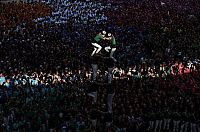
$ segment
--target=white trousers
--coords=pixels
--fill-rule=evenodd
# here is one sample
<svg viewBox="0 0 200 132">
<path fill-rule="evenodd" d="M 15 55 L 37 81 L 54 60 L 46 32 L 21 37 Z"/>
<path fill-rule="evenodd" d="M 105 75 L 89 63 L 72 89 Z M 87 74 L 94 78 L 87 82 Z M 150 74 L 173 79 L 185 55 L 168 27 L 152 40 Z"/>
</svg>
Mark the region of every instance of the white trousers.
<svg viewBox="0 0 200 132">
<path fill-rule="evenodd" d="M 96 81 L 97 76 L 97 72 L 98 66 L 97 64 L 92 64 L 93 79 L 91 80 Z"/>
<path fill-rule="evenodd" d="M 112 94 L 108 94 L 107 99 L 108 108 L 108 112 L 112 113 L 112 101 L 115 94 L 114 93 Z"/>
<path fill-rule="evenodd" d="M 164 122 L 163 129 L 165 129 L 169 130 L 170 124 L 171 119 L 164 119 Z"/>
<path fill-rule="evenodd" d="M 99 44 L 95 43 L 92 43 L 92 44 L 94 47 L 94 49 L 91 55 L 92 57 L 95 53 L 96 54 L 100 52 L 102 48 Z"/>
<path fill-rule="evenodd" d="M 160 132 L 162 127 L 162 122 L 164 121 L 160 120 L 156 120 L 155 129 L 154 127 L 154 132 L 157 132 L 157 130 L 158 128 L 158 132 L 159 132 Z"/>
<path fill-rule="evenodd" d="M 188 127 L 189 123 L 190 122 L 185 122 L 181 125 L 180 132 L 187 132 Z"/>
<path fill-rule="evenodd" d="M 190 123 L 190 129 L 191 127 L 190 132 L 197 132 L 198 128 L 197 130 L 197 124 L 193 123 Z"/>
<path fill-rule="evenodd" d="M 173 132 L 179 132 L 179 127 L 180 121 L 177 121 L 173 120 Z"/>
</svg>

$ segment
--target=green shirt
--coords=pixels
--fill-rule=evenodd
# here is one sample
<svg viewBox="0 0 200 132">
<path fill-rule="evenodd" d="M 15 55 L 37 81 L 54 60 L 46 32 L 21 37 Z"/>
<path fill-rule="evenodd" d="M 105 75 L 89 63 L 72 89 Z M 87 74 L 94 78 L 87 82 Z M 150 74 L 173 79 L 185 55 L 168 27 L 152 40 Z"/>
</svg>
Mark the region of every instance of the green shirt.
<svg viewBox="0 0 200 132">
<path fill-rule="evenodd" d="M 114 37 L 112 37 L 111 41 L 112 45 L 116 45 L 116 41 Z"/>
<path fill-rule="evenodd" d="M 99 34 L 97 34 L 95 38 L 94 38 L 96 42 L 98 42 L 103 39 L 103 36 Z M 112 45 L 116 45 L 116 41 L 113 35 L 111 40 L 108 41 L 110 41 Z"/>
<path fill-rule="evenodd" d="M 94 37 L 95 41 L 97 41 L 98 42 L 103 39 L 103 36 L 99 34 L 97 34 L 95 38 Z"/>
</svg>

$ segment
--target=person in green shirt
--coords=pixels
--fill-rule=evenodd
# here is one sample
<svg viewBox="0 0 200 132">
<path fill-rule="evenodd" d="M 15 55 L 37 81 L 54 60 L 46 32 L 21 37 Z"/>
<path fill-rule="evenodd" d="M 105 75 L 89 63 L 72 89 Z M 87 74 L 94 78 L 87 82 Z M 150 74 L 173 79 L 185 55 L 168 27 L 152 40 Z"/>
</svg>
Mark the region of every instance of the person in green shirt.
<svg viewBox="0 0 200 132">
<path fill-rule="evenodd" d="M 105 39 L 106 31 L 104 31 L 100 32 L 99 34 L 97 34 L 95 38 L 94 37 L 95 42 L 91 44 L 94 46 L 94 49 L 91 55 L 92 56 L 95 54 L 97 54 L 101 51 L 102 47 L 100 44 L 98 44 L 100 41 Z"/>
<path fill-rule="evenodd" d="M 116 50 L 116 41 L 114 36 L 110 33 L 108 33 L 108 37 L 104 38 L 109 41 L 110 41 L 111 45 L 110 45 L 106 47 L 105 48 L 105 49 L 108 53 L 110 49 L 111 51 L 110 52 L 110 56 L 108 57 L 112 58 L 116 63 L 116 60 L 113 56 L 113 55 Z"/>
</svg>

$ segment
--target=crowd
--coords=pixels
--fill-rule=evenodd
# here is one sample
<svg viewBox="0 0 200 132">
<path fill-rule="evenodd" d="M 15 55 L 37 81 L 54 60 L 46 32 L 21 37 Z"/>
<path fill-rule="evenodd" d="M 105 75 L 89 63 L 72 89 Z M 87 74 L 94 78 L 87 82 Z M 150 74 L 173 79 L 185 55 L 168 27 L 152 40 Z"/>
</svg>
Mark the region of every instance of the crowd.
<svg viewBox="0 0 200 132">
<path fill-rule="evenodd" d="M 49 23 L 64 24 L 68 22 L 69 21 L 72 23 L 80 25 L 82 24 L 87 25 L 85 24 L 90 24 L 91 22 L 96 23 L 101 23 L 107 20 L 107 18 L 104 13 L 104 10 L 112 7 L 111 6 L 110 4 L 103 4 L 99 2 L 87 1 L 88 2 L 76 1 L 60 1 L 62 2 L 58 3 L 56 7 L 50 16 L 46 16 L 42 18 L 38 18 L 35 20 L 34 21 L 39 24 L 45 23 Z"/>
<path fill-rule="evenodd" d="M 0 6 L 0 23 L 1 33 L 11 29 L 14 28 L 18 27 L 22 25 L 22 23 L 25 24 L 32 25 L 32 20 L 37 18 L 39 17 L 43 17 L 51 14 L 51 9 L 50 7 L 40 3 L 31 4 L 25 3 L 21 3 L 11 2 L 13 3 L 5 4 L 1 3 Z"/>
<path fill-rule="evenodd" d="M 103 4 L 87 1 L 78 2 L 64 1 L 52 8 L 43 4 L 37 3 L 14 3 L 1 5 L 0 24 L 0 123 L 0 131 L 96 131 L 116 131 L 120 132 L 125 131 L 141 131 L 192 132 L 200 132 L 199 115 L 200 108 L 199 106 L 200 100 L 198 92 L 200 86 L 199 69 L 199 51 L 200 34 L 198 1 L 189 2 L 188 0 L 184 0 L 185 2 L 180 3 L 176 0 L 162 4 L 157 1 L 144 1 L 123 2 L 119 4 L 115 1 L 111 1 L 108 9 L 105 0 Z M 106 74 L 103 63 L 98 72 L 98 79 L 101 83 L 94 87 L 91 82 L 91 64 L 89 56 L 92 50 L 91 43 L 96 34 L 102 30 L 110 30 L 114 35 L 117 42 L 117 50 L 114 55 L 117 60 L 113 74 L 113 81 L 111 85 L 105 84 L 102 78 L 106 78 Z M 111 87 L 114 94 L 112 104 L 112 114 L 107 112 L 108 106 L 106 100 Z M 87 96 L 88 91 L 95 88 L 98 92 L 98 96 L 96 104 L 93 103 L 90 96 Z M 100 4 L 105 11 L 101 12 Z M 96 118 L 97 120 L 96 126 L 93 125 Z M 82 14 L 80 14 L 79 6 L 82 10 Z M 88 24 L 77 24 L 84 22 Z M 80 22 L 76 21 L 80 18 Z"/>
</svg>

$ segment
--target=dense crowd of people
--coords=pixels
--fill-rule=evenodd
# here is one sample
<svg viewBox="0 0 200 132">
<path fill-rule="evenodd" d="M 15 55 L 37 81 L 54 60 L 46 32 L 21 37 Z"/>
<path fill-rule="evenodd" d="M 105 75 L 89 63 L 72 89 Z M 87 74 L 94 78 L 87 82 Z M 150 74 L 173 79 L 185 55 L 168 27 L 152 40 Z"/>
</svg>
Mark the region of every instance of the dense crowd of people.
<svg viewBox="0 0 200 132">
<path fill-rule="evenodd" d="M 144 131 L 189 132 L 200 132 L 200 106 L 199 90 L 200 84 L 200 63 L 199 59 L 200 29 L 199 2 L 186 0 L 181 3 L 177 0 L 169 2 L 162 1 L 130 1 L 126 2 L 102 0 L 103 3 L 87 1 L 68 1 L 66 0 L 54 5 L 37 3 L 19 3 L 1 4 L 0 21 L 0 116 L 0 131 L 64 131 L 115 131 L 119 132 L 126 131 L 136 131 L 140 132 Z M 92 74 L 90 54 L 93 50 L 91 44 L 92 40 L 98 32 L 103 30 L 107 30 L 113 33 L 116 39 L 117 45 L 117 50 L 114 55 L 117 60 L 113 72 L 113 80 L 112 84 L 106 84 L 107 72 L 105 72 L 106 64 L 101 64 L 98 73 L 98 84 L 90 82 Z M 95 104 L 88 94 L 91 89 L 96 90 L 98 94 Z M 112 112 L 108 112 L 109 103 L 107 101 L 107 96 L 112 93 L 114 97 L 112 101 Z"/>
<path fill-rule="evenodd" d="M 82 24 L 86 25 L 89 22 L 101 23 L 107 20 L 107 18 L 104 13 L 103 10 L 105 10 L 107 8 L 111 8 L 111 6 L 109 4 L 105 5 L 99 2 L 94 2 L 90 1 L 86 2 L 76 1 L 70 2 L 72 1 L 63 1 L 59 3 L 52 13 L 51 16 L 46 16 L 42 18 L 38 18 L 35 20 L 33 20 L 37 23 L 50 23 L 63 24 L 68 22 L 66 21 L 74 22 L 72 23 L 80 25 Z"/>
<path fill-rule="evenodd" d="M 0 10 L 1 10 L 0 20 L 1 32 L 2 33 L 13 28 L 19 27 L 23 24 L 33 25 L 32 21 L 37 18 L 40 17 L 42 17 L 50 15 L 51 11 L 51 7 L 45 5 L 40 3 L 31 4 L 23 3 L 11 3 L 7 4 L 1 4 L 0 6 L 1 6 Z"/>
</svg>

